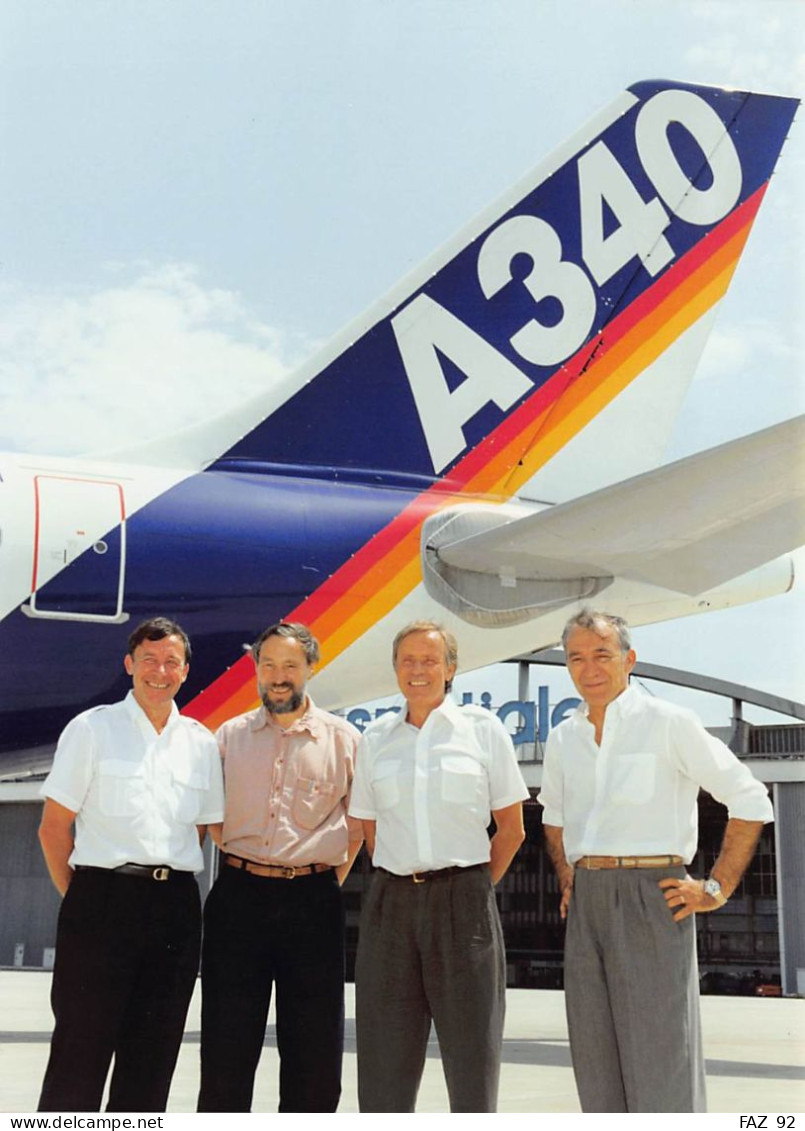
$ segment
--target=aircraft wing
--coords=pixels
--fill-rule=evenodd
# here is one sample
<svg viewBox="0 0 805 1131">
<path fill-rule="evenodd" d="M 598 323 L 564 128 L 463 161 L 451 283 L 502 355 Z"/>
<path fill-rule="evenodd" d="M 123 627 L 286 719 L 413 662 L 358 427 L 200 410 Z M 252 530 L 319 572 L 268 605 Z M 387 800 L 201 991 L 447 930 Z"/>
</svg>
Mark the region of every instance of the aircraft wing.
<svg viewBox="0 0 805 1131">
<path fill-rule="evenodd" d="M 596 591 L 617 576 L 692 595 L 704 592 L 805 543 L 805 415 L 554 507 L 499 525 L 490 514 L 484 531 L 461 537 L 461 523 L 444 522 L 429 532 L 425 549 L 430 569 L 449 570 L 454 588 L 461 575 L 492 575 L 500 585 L 515 589 L 519 581 L 550 586 L 594 584 Z"/>
</svg>

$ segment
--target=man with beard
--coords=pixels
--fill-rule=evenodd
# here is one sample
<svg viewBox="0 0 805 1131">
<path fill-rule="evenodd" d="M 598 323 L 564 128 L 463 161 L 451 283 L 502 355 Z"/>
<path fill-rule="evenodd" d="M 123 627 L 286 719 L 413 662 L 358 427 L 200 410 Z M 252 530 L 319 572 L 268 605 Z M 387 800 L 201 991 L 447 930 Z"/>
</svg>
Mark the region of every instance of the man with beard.
<svg viewBox="0 0 805 1131">
<path fill-rule="evenodd" d="M 335 1112 L 340 1098 L 344 1015 L 344 916 L 340 888 L 363 841 L 361 824 L 346 817 L 359 732 L 347 722 L 315 706 L 305 689 L 319 656 L 319 645 L 305 625 L 281 622 L 265 629 L 252 648 L 262 706 L 224 723 L 216 735 L 223 760 L 226 797 L 224 824 L 209 829 L 222 850 L 221 871 L 205 905 L 202 962 L 202 1016 L 200 1112 L 249 1112 L 256 1070 L 262 1049 L 272 988 L 276 986 L 276 1029 L 280 1063 L 279 1112 Z"/>
</svg>

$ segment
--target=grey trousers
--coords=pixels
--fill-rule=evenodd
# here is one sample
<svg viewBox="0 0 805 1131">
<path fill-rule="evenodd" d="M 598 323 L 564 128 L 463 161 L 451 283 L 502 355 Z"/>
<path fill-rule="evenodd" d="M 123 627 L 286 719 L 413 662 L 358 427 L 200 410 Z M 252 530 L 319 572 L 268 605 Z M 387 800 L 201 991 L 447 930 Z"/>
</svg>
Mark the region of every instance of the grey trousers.
<svg viewBox="0 0 805 1131">
<path fill-rule="evenodd" d="M 452 1112 L 496 1112 L 505 1007 L 505 951 L 497 908 L 488 868 L 465 870 L 419 884 L 377 870 L 362 912 L 356 968 L 356 1006 L 359 1104 L 361 1112 L 413 1113 L 423 1070 L 431 1021 L 435 1023 Z"/>
<path fill-rule="evenodd" d="M 707 1111 L 700 1026 L 698 976 L 694 917 L 675 923 L 657 881 L 667 876 L 682 877 L 686 870 L 674 868 L 587 871 L 577 868 L 570 905 L 565 950 L 565 994 L 573 1066 L 583 1112 L 700 1112 Z"/>
</svg>

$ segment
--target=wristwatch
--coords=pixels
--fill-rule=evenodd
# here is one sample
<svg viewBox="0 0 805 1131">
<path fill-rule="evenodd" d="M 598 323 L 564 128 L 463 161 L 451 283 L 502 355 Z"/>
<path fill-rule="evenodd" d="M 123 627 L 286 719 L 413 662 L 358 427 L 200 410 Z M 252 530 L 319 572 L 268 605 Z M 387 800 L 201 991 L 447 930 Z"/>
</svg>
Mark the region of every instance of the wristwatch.
<svg viewBox="0 0 805 1131">
<path fill-rule="evenodd" d="M 723 893 L 719 881 L 712 876 L 704 881 L 703 889 L 706 894 L 714 899 L 719 907 L 723 906 L 727 902 L 727 898 Z"/>
</svg>

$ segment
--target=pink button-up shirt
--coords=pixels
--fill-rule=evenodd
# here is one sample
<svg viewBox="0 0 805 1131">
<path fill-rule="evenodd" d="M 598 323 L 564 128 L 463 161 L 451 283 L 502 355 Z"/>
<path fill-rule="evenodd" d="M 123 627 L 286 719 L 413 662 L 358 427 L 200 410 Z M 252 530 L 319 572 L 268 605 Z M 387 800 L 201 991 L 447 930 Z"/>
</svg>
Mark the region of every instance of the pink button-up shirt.
<svg viewBox="0 0 805 1131">
<path fill-rule="evenodd" d="M 223 837 L 224 851 L 261 863 L 302 866 L 314 863 L 336 865 L 346 862 L 349 838 L 347 811 L 359 733 L 349 722 L 316 707 L 308 696 L 306 713 L 285 730 L 273 721 L 264 706 L 225 722 L 215 734 L 223 760 L 226 797 Z"/>
</svg>

